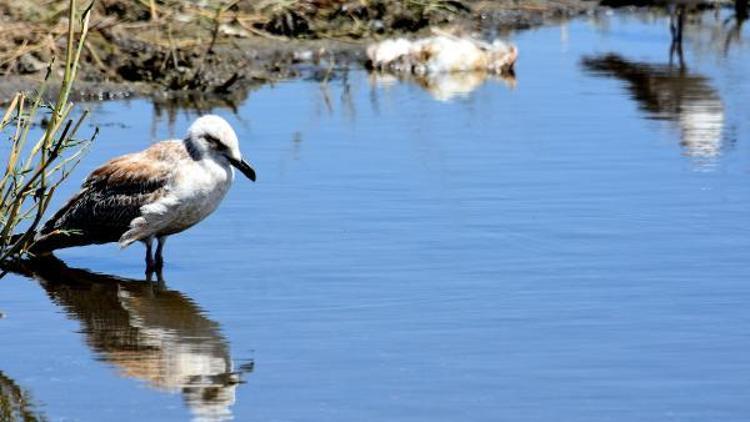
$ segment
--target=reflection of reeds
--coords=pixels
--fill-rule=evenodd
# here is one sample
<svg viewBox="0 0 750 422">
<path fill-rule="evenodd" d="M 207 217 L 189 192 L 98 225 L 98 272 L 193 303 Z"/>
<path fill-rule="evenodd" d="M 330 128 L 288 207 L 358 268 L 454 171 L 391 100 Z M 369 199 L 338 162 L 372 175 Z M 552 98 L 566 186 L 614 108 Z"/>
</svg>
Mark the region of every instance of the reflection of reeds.
<svg viewBox="0 0 750 422">
<path fill-rule="evenodd" d="M 74 45 L 76 9 L 75 0 L 70 0 L 67 39 L 63 78 L 57 98 L 53 103 L 45 103 L 44 96 L 51 70 L 51 65 L 44 81 L 33 96 L 20 92 L 13 97 L 0 122 L 0 131 L 10 139 L 8 159 L 0 183 L 0 220 L 2 224 L 0 231 L 0 262 L 19 256 L 27 251 L 33 242 L 33 236 L 57 187 L 68 177 L 72 169 L 77 163 L 88 142 L 80 142 L 74 137 L 86 116 L 85 112 L 75 119 L 70 118 L 74 105 L 67 100 L 75 79 L 88 28 L 91 5 L 84 10 L 80 19 L 81 27 L 77 45 Z M 38 122 L 44 126 L 44 131 L 33 145 L 26 145 L 31 130 Z M 22 233 L 13 235 L 20 227 L 24 227 Z"/>
<path fill-rule="evenodd" d="M 34 422 L 47 420 L 44 416 L 35 411 L 29 392 L 20 387 L 14 380 L 8 377 L 0 370 L 0 421 L 17 421 Z"/>
</svg>

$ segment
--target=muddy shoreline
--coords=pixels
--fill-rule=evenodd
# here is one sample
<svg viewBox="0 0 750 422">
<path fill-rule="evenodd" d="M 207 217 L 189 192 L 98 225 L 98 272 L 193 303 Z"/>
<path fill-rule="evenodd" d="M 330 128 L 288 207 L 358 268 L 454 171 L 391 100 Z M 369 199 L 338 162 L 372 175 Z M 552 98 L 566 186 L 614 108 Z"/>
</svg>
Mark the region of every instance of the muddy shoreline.
<svg viewBox="0 0 750 422">
<path fill-rule="evenodd" d="M 432 27 L 447 28 L 454 31 L 476 34 L 486 38 L 502 37 L 512 32 L 556 23 L 579 16 L 604 11 L 593 1 L 573 0 L 531 2 L 519 5 L 512 1 L 469 1 L 470 11 L 450 16 L 443 25 L 429 25 L 412 32 L 389 32 L 357 38 L 350 36 L 335 37 L 321 36 L 289 37 L 262 32 L 233 32 L 229 26 L 213 34 L 217 38 L 210 43 L 204 36 L 203 42 L 179 49 L 165 47 L 157 42 L 149 43 L 104 28 L 90 38 L 91 43 L 102 37 L 116 47 L 105 60 L 93 53 L 83 61 L 73 97 L 77 101 L 92 101 L 140 97 L 150 98 L 159 103 L 191 106 L 222 104 L 231 106 L 245 98 L 249 91 L 267 83 L 298 77 L 329 79 L 337 70 L 363 67 L 366 61 L 365 47 L 372 42 L 395 36 L 416 37 L 429 34 Z M 34 90 L 43 77 L 45 66 L 38 62 L 45 56 L 28 54 L 17 58 L 15 68 L 7 68 L 0 86 L 0 104 L 19 90 Z M 48 94 L 54 95 L 54 88 Z"/>
</svg>

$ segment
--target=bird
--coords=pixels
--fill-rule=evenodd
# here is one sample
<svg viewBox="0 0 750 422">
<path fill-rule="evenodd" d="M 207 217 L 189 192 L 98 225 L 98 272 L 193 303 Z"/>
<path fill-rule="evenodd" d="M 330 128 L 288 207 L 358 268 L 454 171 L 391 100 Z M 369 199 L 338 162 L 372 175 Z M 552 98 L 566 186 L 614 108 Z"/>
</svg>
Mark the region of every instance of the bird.
<svg viewBox="0 0 750 422">
<path fill-rule="evenodd" d="M 34 255 L 47 255 L 58 249 L 79 246 L 117 242 L 122 249 L 136 242 L 144 242 L 146 249 L 146 273 L 161 271 L 164 262 L 163 249 L 167 237 L 186 230 L 204 219 L 217 208 L 233 182 L 235 168 L 255 183 L 256 171 L 242 156 L 237 135 L 229 123 L 218 115 L 204 115 L 196 119 L 189 127 L 183 140 L 165 140 L 154 144 L 142 151 L 114 158 L 94 170 L 84 181 L 80 190 L 48 220 L 34 237 L 34 241 L 29 250 Z M 155 240 L 157 244 L 154 255 L 152 247 Z"/>
</svg>

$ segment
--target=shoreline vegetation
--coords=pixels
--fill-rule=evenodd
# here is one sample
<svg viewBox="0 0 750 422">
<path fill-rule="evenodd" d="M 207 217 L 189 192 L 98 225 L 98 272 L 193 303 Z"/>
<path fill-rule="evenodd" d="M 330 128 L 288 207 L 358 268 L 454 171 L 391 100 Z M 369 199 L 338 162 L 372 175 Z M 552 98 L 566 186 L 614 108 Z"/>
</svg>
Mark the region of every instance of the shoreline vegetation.
<svg viewBox="0 0 750 422">
<path fill-rule="evenodd" d="M 312 0 L 97 0 L 92 7 L 89 38 L 81 54 L 79 82 L 71 94 L 74 100 L 106 100 L 141 95 L 167 106 L 174 104 L 200 109 L 216 105 L 233 106 L 246 97 L 249 91 L 261 85 L 304 75 L 327 81 L 341 68 L 366 66 L 366 49 L 369 44 L 393 37 L 413 38 L 428 35 L 434 30 L 477 35 L 481 38 L 503 37 L 512 31 L 563 21 L 584 14 L 596 14 L 614 7 L 654 7 L 666 14 L 666 0 Z M 51 81 L 62 79 L 67 23 L 66 4 L 52 0 L 0 0 L 0 105 L 7 105 L 16 93 L 42 82 L 49 62 L 54 58 L 57 65 L 51 69 Z M 734 0 L 695 0 L 694 8 L 732 6 Z M 53 87 L 49 95 L 57 95 Z"/>
<path fill-rule="evenodd" d="M 97 0 L 92 9 L 89 36 L 81 55 L 79 84 L 73 94 L 75 99 L 92 100 L 118 98 L 134 95 L 182 99 L 220 97 L 225 101 L 244 98 L 249 90 L 259 85 L 301 75 L 301 67 L 316 68 L 329 77 L 327 69 L 366 64 L 365 49 L 369 43 L 397 36 L 422 36 L 437 28 L 461 32 L 484 32 L 494 36 L 576 16 L 595 9 L 597 2 L 582 0 L 499 0 L 493 1 L 465 0 L 208 0 L 201 2 L 170 0 Z M 49 60 L 62 61 L 67 24 L 66 7 L 53 1 L 0 0 L 0 72 L 5 80 L 0 86 L 0 104 L 9 102 L 14 92 L 34 85 L 43 79 Z M 62 66 L 52 67 L 51 80 L 60 79 Z"/>
<path fill-rule="evenodd" d="M 34 241 L 35 233 L 58 186 L 65 181 L 97 134 L 97 129 L 89 139 L 79 139 L 76 134 L 87 116 L 87 111 L 77 112 L 70 98 L 82 53 L 85 47 L 93 3 L 80 8 L 76 6 L 75 0 L 69 0 L 67 7 L 66 31 L 63 37 L 64 45 L 61 52 L 60 79 L 54 100 L 47 100 L 47 87 L 53 84 L 50 76 L 55 70 L 56 57 L 51 57 L 42 80 L 37 84 L 34 92 L 19 91 L 12 96 L 8 105 L 0 116 L 0 135 L 9 141 L 3 148 L 7 153 L 0 185 L 0 267 L 25 255 Z M 38 136 L 38 140 L 30 141 L 33 136 Z"/>
</svg>

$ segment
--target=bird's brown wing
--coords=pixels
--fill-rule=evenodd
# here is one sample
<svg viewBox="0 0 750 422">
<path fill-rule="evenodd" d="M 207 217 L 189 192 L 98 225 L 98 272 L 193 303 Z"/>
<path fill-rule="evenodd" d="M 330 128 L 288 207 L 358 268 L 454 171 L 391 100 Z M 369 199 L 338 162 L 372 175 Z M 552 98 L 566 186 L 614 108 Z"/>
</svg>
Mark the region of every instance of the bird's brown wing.
<svg viewBox="0 0 750 422">
<path fill-rule="evenodd" d="M 175 171 L 175 155 L 186 154 L 181 143 L 172 141 L 157 143 L 145 151 L 116 158 L 93 171 L 83 183 L 82 190 L 72 197 L 41 229 L 33 248 L 37 252 L 75 246 L 113 242 L 118 240 L 122 234 L 128 230 L 132 220 L 140 216 L 142 206 L 156 200 L 164 194 L 168 183 L 173 179 Z"/>
</svg>

